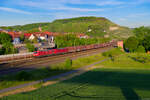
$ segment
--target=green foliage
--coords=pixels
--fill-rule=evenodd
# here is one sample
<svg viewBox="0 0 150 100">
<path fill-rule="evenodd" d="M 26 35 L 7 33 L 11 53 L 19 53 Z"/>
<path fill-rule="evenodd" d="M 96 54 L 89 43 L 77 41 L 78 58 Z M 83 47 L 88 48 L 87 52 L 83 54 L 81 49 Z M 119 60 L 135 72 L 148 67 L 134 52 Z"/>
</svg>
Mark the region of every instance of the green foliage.
<svg viewBox="0 0 150 100">
<path fill-rule="evenodd" d="M 13 41 L 12 40 L 11 36 L 8 34 L 4 33 L 0 33 L 0 44 L 4 44 L 5 43 Z"/>
<path fill-rule="evenodd" d="M 125 48 L 126 49 L 127 49 L 131 52 L 133 52 L 137 49 L 139 42 L 137 38 L 135 37 L 129 37 L 125 42 L 124 44 Z"/>
<path fill-rule="evenodd" d="M 25 71 L 22 71 L 16 74 L 16 79 L 22 81 L 29 80 L 31 78 L 31 74 L 30 73 Z"/>
<path fill-rule="evenodd" d="M 74 70 L 81 67 L 86 66 L 90 64 L 94 64 L 92 63 L 105 59 L 105 57 L 104 57 L 100 54 L 95 54 L 97 55 L 83 57 L 77 58 L 79 59 L 72 60 L 72 66 L 66 67 L 65 65 L 66 61 L 59 63 L 51 65 L 49 66 L 51 67 L 46 66 L 46 67 L 39 68 L 34 70 L 29 71 L 26 73 L 30 74 L 30 77 L 29 77 L 23 81 L 19 81 L 17 80 L 22 80 L 22 78 L 17 78 L 16 79 L 16 75 L 18 75 L 18 72 L 13 74 L 14 75 L 10 74 L 9 74 L 5 76 L 0 77 L 1 82 L 0 83 L 0 89 L 2 89 L 10 87 L 15 86 L 29 82 L 37 80 L 39 80 L 43 79 L 64 73 L 69 71 Z M 68 61 L 69 63 L 71 62 L 69 61 Z M 18 76 L 20 77 L 20 75 Z"/>
<path fill-rule="evenodd" d="M 59 32 L 63 34 L 64 33 L 69 33 L 67 32 L 76 33 L 85 33 L 93 37 L 102 37 L 107 33 L 110 37 L 119 39 L 122 38 L 126 38 L 132 35 L 132 33 L 130 29 L 126 27 L 122 27 L 117 25 L 109 20 L 103 17 L 79 17 L 75 18 L 65 19 L 60 19 L 56 20 L 51 23 L 39 23 L 29 24 L 21 26 L 4 27 L 0 27 L 0 28 L 5 29 L 9 29 L 13 31 L 21 31 L 30 33 L 33 32 L 39 32 L 38 27 L 41 26 L 42 30 L 42 31 Z M 120 29 L 114 31 L 110 31 L 109 28 L 110 27 L 114 27 L 112 26 L 116 26 Z M 93 30 L 90 32 L 87 31 L 91 28 Z"/>
<path fill-rule="evenodd" d="M 4 53 L 4 51 L 1 47 L 0 49 L 0 55 L 3 55 Z"/>
<path fill-rule="evenodd" d="M 3 44 L 1 50 L 1 54 L 10 54 L 17 53 L 17 49 L 15 48 L 14 47 L 12 43 L 11 42 L 7 42 Z"/>
<path fill-rule="evenodd" d="M 101 63 L 99 67 L 103 66 L 103 68 L 99 68 L 92 70 L 89 71 L 81 75 L 74 77 L 71 79 L 60 82 L 59 83 L 38 89 L 35 91 L 23 93 L 12 95 L 2 98 L 2 100 L 102 100 L 100 99 L 107 100 L 128 100 L 136 100 L 141 99 L 150 98 L 150 79 L 149 81 L 150 73 L 150 67 L 150 63 L 143 64 L 133 60 L 127 56 L 129 55 L 125 54 L 120 56 L 113 62 L 111 60 L 107 61 Z M 133 54 L 128 54 L 131 56 L 133 56 Z"/>
<path fill-rule="evenodd" d="M 110 40 L 109 38 L 105 39 L 106 38 L 96 38 L 82 39 L 84 38 L 81 39 L 75 36 L 77 35 L 74 34 L 66 34 L 68 35 L 63 35 L 55 37 L 55 42 L 58 48 L 62 48 L 72 46 L 87 45 L 91 44 L 102 43 L 106 42 Z"/>
<path fill-rule="evenodd" d="M 99 25 L 92 25 L 87 28 L 91 30 L 91 32 L 87 32 L 86 34 L 93 37 L 105 37 L 103 36 L 107 33 L 104 31 L 108 28 L 107 25 L 107 23 L 105 27 L 103 25 L 103 27 Z"/>
<path fill-rule="evenodd" d="M 146 50 L 146 51 L 150 51 L 150 35 L 148 36 L 147 36 L 143 39 L 142 43 Z"/>
<path fill-rule="evenodd" d="M 135 52 L 144 53 L 145 53 L 145 48 L 141 45 L 139 45 L 137 49 L 136 48 Z"/>
<path fill-rule="evenodd" d="M 150 28 L 142 26 L 143 27 L 135 28 L 133 31 L 138 39 L 139 43 L 139 45 L 143 45 L 146 51 L 149 51 L 150 49 L 150 40 L 149 42 L 150 38 L 150 33 L 149 35 L 150 31 Z"/>
<path fill-rule="evenodd" d="M 117 55 L 123 54 L 123 50 L 122 52 L 120 48 L 115 48 L 113 49 L 112 49 L 106 52 L 102 53 L 103 56 L 110 57 L 119 56 Z"/>
<path fill-rule="evenodd" d="M 150 61 L 150 57 L 149 56 L 141 55 L 143 54 L 138 54 L 136 55 L 132 56 L 134 55 L 128 56 L 128 57 L 137 62 L 144 63 L 149 63 Z"/>
<path fill-rule="evenodd" d="M 12 39 L 10 35 L 5 33 L 0 33 L 0 44 L 2 44 L 2 48 L 0 48 L 0 55 L 6 54 L 10 54 L 18 52 L 16 51 L 18 50 L 14 48 L 12 42 L 11 44 Z"/>
<path fill-rule="evenodd" d="M 29 52 L 31 52 L 35 51 L 35 48 L 33 44 L 29 43 L 27 43 L 26 45 L 26 49 L 27 48 Z"/>
<path fill-rule="evenodd" d="M 21 34 L 20 39 L 20 41 L 24 42 L 25 38 L 24 34 Z"/>
<path fill-rule="evenodd" d="M 106 18 L 102 17 L 76 17 L 78 18 L 74 18 L 64 19 L 59 19 L 54 21 L 54 23 L 62 23 L 65 24 L 63 23 L 76 22 L 86 22 L 93 21 L 101 19 L 102 20 L 108 20 Z"/>
<path fill-rule="evenodd" d="M 14 31 L 23 31 L 32 32 L 36 32 L 40 30 L 38 30 L 39 26 L 43 27 L 49 25 L 49 23 L 33 23 L 35 24 L 30 24 L 24 25 L 20 26 L 22 25 L 12 26 L 4 27 L 0 27 L 2 29 Z"/>
<path fill-rule="evenodd" d="M 106 33 L 109 34 L 110 37 L 115 38 L 126 38 L 132 35 L 132 33 L 130 29 L 125 27 L 122 27 L 117 25 L 105 18 L 101 17 L 79 17 L 75 18 L 65 19 L 57 20 L 55 21 L 50 24 L 49 23 L 48 31 L 55 32 L 66 32 L 81 33 L 85 33 L 93 37 L 103 37 Z M 110 31 L 109 28 L 110 27 L 111 27 L 114 26 L 118 27 L 118 30 L 114 31 Z M 90 29 L 92 29 L 92 31 L 90 32 L 87 31 Z"/>
<path fill-rule="evenodd" d="M 136 38 L 142 39 L 148 35 L 149 35 L 150 31 L 150 29 L 146 27 L 142 26 L 143 27 L 136 28 L 133 30 L 134 34 L 138 37 Z"/>
<path fill-rule="evenodd" d="M 67 68 L 71 68 L 72 66 L 72 59 L 68 58 L 67 58 L 65 62 L 65 67 Z"/>
</svg>

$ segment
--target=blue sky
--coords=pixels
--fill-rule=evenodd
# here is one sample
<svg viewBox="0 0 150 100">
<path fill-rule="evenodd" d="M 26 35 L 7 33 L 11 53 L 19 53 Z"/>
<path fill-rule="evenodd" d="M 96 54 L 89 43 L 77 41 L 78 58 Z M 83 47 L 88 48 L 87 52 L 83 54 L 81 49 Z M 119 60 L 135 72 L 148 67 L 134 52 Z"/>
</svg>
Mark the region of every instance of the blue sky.
<svg viewBox="0 0 150 100">
<path fill-rule="evenodd" d="M 150 25 L 150 0 L 0 0 L 0 26 L 15 25 L 20 25 L 32 23 L 41 22 L 50 22 L 56 19 L 68 18 L 84 16 L 90 16 L 105 17 L 118 24 L 123 26 L 134 27 L 138 27 L 143 25 L 146 26 Z"/>
</svg>

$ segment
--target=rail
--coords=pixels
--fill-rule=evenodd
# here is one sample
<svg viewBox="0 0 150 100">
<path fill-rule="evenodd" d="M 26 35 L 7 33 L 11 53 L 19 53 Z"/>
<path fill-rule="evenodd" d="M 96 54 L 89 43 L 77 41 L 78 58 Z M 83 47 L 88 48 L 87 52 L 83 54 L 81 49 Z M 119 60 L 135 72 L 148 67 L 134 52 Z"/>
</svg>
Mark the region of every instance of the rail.
<svg viewBox="0 0 150 100">
<path fill-rule="evenodd" d="M 26 60 L 31 58 L 31 60 L 33 56 L 33 52 L 28 53 L 14 54 L 4 55 L 0 56 L 0 64 L 6 63 L 15 62 L 15 61 L 18 62 L 16 61 Z M 108 43 L 113 43 L 111 45 L 113 45 L 117 43 L 114 41 L 112 42 L 102 43 L 103 44 L 109 44 L 109 45 L 106 45 L 102 47 L 109 46 L 110 46 L 110 44 Z M 101 48 L 100 46 L 99 48 Z M 96 48 L 97 48 L 97 47 L 96 46 Z"/>
<path fill-rule="evenodd" d="M 30 53 L 26 53 L 14 54 L 2 55 L 0 55 L 0 59 L 5 58 L 6 58 L 9 57 L 7 58 L 11 57 L 20 56 L 24 56 L 33 54 L 33 52 L 28 52 Z"/>
</svg>

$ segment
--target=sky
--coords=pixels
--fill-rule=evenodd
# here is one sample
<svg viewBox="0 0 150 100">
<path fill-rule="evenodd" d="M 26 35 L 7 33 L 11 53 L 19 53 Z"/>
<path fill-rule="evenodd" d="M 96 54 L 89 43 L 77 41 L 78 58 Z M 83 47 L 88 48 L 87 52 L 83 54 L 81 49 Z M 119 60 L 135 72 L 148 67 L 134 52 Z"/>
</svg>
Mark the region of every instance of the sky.
<svg viewBox="0 0 150 100">
<path fill-rule="evenodd" d="M 131 28 L 135 27 L 144 26 L 150 26 L 150 0 L 0 0 L 0 26 L 4 26 L 21 25 L 33 23 L 44 22 L 51 22 L 56 19 L 70 18 L 75 17 L 88 16 L 105 17 L 114 22 L 122 26 L 126 26 Z"/>
</svg>

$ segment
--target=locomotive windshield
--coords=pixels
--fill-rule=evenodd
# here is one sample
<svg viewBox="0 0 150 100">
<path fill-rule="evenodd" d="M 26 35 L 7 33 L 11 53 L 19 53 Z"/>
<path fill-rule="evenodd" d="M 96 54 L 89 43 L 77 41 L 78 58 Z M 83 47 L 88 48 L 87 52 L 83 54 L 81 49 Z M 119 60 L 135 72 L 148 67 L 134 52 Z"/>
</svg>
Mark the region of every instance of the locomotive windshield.
<svg viewBox="0 0 150 100">
<path fill-rule="evenodd" d="M 38 53 L 36 52 L 35 50 L 34 54 Z"/>
</svg>

